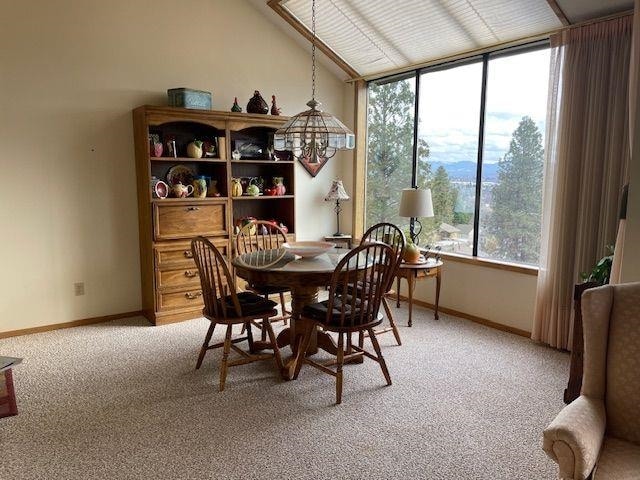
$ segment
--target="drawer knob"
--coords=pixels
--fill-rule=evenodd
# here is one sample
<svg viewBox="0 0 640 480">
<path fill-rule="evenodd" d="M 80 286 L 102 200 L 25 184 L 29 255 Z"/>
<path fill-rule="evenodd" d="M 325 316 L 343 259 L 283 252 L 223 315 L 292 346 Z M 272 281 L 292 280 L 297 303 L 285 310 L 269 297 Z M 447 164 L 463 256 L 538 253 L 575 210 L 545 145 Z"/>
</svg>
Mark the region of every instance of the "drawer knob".
<svg viewBox="0 0 640 480">
<path fill-rule="evenodd" d="M 189 292 L 185 293 L 185 297 L 190 300 L 192 300 L 196 299 L 202 295 L 202 292 L 198 291 L 199 292 Z"/>
<path fill-rule="evenodd" d="M 198 272 L 196 271 L 187 270 L 184 274 L 187 278 L 193 278 L 197 276 L 198 276 Z"/>
<path fill-rule="evenodd" d="M 184 251 L 184 256 L 187 258 L 193 258 L 193 254 L 192 251 L 188 250 Z"/>
<path fill-rule="evenodd" d="M 200 209 L 200 207 L 195 206 L 191 206 L 186 208 L 187 211 L 196 211 Z"/>
</svg>

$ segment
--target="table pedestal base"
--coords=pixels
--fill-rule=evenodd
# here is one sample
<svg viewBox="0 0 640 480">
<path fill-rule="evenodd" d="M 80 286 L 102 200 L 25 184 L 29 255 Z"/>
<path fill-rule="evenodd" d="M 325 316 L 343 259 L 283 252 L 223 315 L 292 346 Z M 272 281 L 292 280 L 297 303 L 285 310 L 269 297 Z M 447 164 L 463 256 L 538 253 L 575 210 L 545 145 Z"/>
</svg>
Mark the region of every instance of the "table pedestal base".
<svg viewBox="0 0 640 480">
<path fill-rule="evenodd" d="M 302 360 L 304 356 L 310 356 L 316 354 L 320 349 L 333 355 L 337 355 L 337 346 L 333 338 L 327 333 L 319 330 L 314 322 L 301 318 L 301 312 L 305 306 L 318 301 L 318 287 L 292 287 L 292 309 L 290 327 L 284 329 L 277 335 L 277 344 L 279 348 L 290 346 L 293 355 L 285 360 L 282 375 L 285 380 L 292 380 L 296 378 L 295 372 L 298 365 Z M 302 352 L 302 342 L 305 335 L 311 329 L 311 341 L 306 352 Z M 362 363 L 364 358 L 360 357 L 354 359 L 351 363 Z"/>
</svg>

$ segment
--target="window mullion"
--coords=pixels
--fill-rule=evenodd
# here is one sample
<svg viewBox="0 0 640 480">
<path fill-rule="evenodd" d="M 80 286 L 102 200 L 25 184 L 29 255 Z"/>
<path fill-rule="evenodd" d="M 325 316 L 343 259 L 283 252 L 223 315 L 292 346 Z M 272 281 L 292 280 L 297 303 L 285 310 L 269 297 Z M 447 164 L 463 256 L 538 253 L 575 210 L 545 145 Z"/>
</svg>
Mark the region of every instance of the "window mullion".
<svg viewBox="0 0 640 480">
<path fill-rule="evenodd" d="M 484 144 L 486 99 L 489 55 L 484 53 L 483 58 L 483 70 L 482 77 L 480 113 L 479 120 L 478 142 L 477 165 L 475 197 L 474 220 L 473 251 L 473 256 L 478 256 L 479 230 L 481 193 L 482 185 L 482 171 L 484 148 Z"/>
<path fill-rule="evenodd" d="M 417 172 L 418 150 L 418 119 L 419 111 L 420 79 L 419 70 L 414 73 L 415 77 L 414 117 L 413 136 L 413 150 L 411 187 L 417 187 Z"/>
</svg>

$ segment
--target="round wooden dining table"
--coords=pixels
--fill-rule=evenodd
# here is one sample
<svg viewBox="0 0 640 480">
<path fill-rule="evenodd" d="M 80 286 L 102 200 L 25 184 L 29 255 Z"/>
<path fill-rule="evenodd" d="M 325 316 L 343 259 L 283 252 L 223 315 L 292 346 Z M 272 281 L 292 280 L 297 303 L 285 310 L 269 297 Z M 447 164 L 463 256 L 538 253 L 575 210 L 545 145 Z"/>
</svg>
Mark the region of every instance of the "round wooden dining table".
<svg viewBox="0 0 640 480">
<path fill-rule="evenodd" d="M 327 286 L 336 267 L 340 261 L 350 250 L 336 248 L 315 258 L 304 258 L 298 257 L 284 249 L 264 250 L 242 254 L 231 260 L 237 275 L 254 285 L 284 286 L 290 288 L 292 300 L 291 319 L 289 327 L 282 330 L 277 337 L 278 347 L 290 346 L 293 354 L 285 363 L 282 373 L 283 378 L 293 380 L 296 367 L 304 355 L 313 355 L 321 349 L 335 355 L 337 351 L 336 343 L 328 333 L 318 330 L 314 322 L 301 318 L 302 309 L 307 305 L 317 302 L 319 289 Z M 302 352 L 302 342 L 305 332 L 312 331 L 311 342 L 306 352 Z M 363 269 L 367 268 L 366 262 L 362 262 Z"/>
</svg>

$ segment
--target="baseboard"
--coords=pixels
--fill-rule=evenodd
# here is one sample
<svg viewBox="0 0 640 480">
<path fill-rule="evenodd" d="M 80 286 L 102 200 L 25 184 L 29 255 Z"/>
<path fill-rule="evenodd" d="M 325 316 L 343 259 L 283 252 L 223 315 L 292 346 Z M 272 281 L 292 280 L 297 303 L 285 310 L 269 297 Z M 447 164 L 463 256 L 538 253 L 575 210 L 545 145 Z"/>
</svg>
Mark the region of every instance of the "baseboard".
<svg viewBox="0 0 640 480">
<path fill-rule="evenodd" d="M 16 330 L 3 332 L 0 332 L 0 339 L 5 338 L 25 335 L 55 330 L 106 322 L 118 319 L 142 315 L 142 311 L 135 311 L 131 312 L 128 312 L 104 316 L 83 319 L 61 323 Z"/>
<path fill-rule="evenodd" d="M 446 307 L 439 306 L 438 311 L 444 313 L 466 319 L 479 324 L 495 329 L 507 332 L 528 338 L 532 337 L 530 332 L 513 327 L 494 322 L 490 320 Z M 413 299 L 413 304 L 431 309 L 435 309 L 435 305 L 431 303 L 415 299 Z M 408 301 L 408 297 L 400 295 L 402 301 Z M 389 298 L 395 300 L 396 296 L 394 295 Z"/>
</svg>

